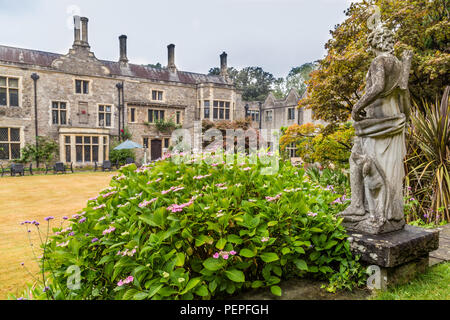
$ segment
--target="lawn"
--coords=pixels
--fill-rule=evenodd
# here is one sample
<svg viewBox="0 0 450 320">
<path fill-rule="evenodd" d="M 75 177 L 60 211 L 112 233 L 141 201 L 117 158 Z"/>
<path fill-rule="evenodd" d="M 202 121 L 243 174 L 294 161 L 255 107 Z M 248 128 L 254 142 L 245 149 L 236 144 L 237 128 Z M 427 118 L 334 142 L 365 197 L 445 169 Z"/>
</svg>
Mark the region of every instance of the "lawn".
<svg viewBox="0 0 450 320">
<path fill-rule="evenodd" d="M 446 263 L 438 264 L 428 269 L 425 273 L 420 275 L 408 284 L 396 286 L 386 291 L 375 293 L 372 299 L 379 300 L 450 300 L 450 263 Z"/>
<path fill-rule="evenodd" d="M 99 191 L 108 186 L 113 173 L 94 173 L 90 172 L 62 175 L 48 175 L 17 177 L 8 177 L 0 178 L 0 299 L 6 299 L 8 293 L 17 293 L 23 290 L 27 282 L 31 283 L 33 279 L 21 265 L 22 261 L 32 274 L 38 271 L 37 263 L 33 259 L 33 255 L 25 227 L 19 224 L 24 220 L 38 220 L 41 224 L 41 228 L 45 233 L 47 224 L 43 219 L 48 216 L 55 216 L 54 225 L 59 224 L 65 215 L 70 216 L 85 207 L 87 199 L 98 195 Z M 39 246 L 39 237 L 33 225 L 31 236 L 35 249 Z"/>
</svg>

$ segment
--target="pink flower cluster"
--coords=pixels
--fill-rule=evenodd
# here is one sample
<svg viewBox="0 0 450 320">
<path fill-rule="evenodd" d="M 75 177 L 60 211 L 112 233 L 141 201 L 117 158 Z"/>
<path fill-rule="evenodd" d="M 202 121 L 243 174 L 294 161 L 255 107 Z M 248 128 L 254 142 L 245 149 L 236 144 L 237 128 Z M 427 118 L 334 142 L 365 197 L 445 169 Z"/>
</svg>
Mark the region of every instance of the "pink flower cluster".
<svg viewBox="0 0 450 320">
<path fill-rule="evenodd" d="M 332 204 L 342 204 L 347 201 L 351 199 L 347 199 L 345 195 L 343 195 L 343 196 L 333 201 Z"/>
<path fill-rule="evenodd" d="M 130 277 L 125 278 L 127 279 L 121 280 L 116 284 L 120 287 L 124 285 L 124 284 L 128 284 L 134 281 L 134 277 L 132 276 L 128 276 Z"/>
<path fill-rule="evenodd" d="M 141 203 L 139 205 L 140 208 L 142 208 L 146 207 L 157 200 L 157 198 L 156 198 L 149 200 L 150 201 L 145 200 Z"/>
<path fill-rule="evenodd" d="M 214 259 L 219 259 L 219 257 L 221 257 L 225 260 L 228 260 L 230 256 L 234 256 L 238 253 L 234 250 L 229 252 L 224 251 L 216 252 L 213 256 Z"/>
<path fill-rule="evenodd" d="M 274 197 L 266 197 L 266 200 L 270 202 L 274 202 L 280 199 L 282 195 L 281 193 L 277 195 Z"/>
<path fill-rule="evenodd" d="M 104 199 L 107 198 L 112 195 L 117 194 L 117 191 L 112 191 L 103 195 L 102 196 Z"/>
<path fill-rule="evenodd" d="M 203 175 L 198 176 L 194 176 L 193 179 L 196 180 L 200 180 L 211 176 L 211 174 L 206 175 L 202 176 Z"/>
<path fill-rule="evenodd" d="M 251 169 L 251 167 L 247 167 L 242 169 L 244 170 L 242 171 L 250 171 Z"/>
<path fill-rule="evenodd" d="M 193 204 L 194 200 L 193 197 L 188 203 L 182 204 L 181 205 L 175 204 L 170 205 L 167 209 L 169 211 L 170 211 L 174 213 L 178 212 L 182 212 L 184 208 L 189 206 Z"/>
<path fill-rule="evenodd" d="M 163 178 L 159 178 L 154 181 L 150 181 L 146 184 L 149 185 L 153 183 L 157 183 L 161 181 L 162 179 Z"/>
<path fill-rule="evenodd" d="M 180 191 L 184 189 L 184 187 L 180 186 L 176 187 L 171 187 L 169 190 L 165 190 L 160 193 L 164 195 L 171 192 L 175 192 Z"/>
<path fill-rule="evenodd" d="M 315 217 L 319 214 L 311 212 L 310 212 L 306 215 L 313 217 Z"/>
<path fill-rule="evenodd" d="M 56 232 L 55 235 L 60 235 L 67 232 L 72 231 L 72 227 L 67 227 L 69 228 L 64 229 L 59 232 Z"/>
<path fill-rule="evenodd" d="M 98 210 L 104 208 L 106 208 L 106 204 L 101 204 L 103 205 L 100 205 L 96 207 L 93 208 L 94 210 Z"/>
<path fill-rule="evenodd" d="M 136 254 L 136 248 L 138 247 L 136 247 L 130 251 L 127 248 L 125 251 L 121 252 L 120 250 L 117 254 L 118 255 L 124 256 L 126 255 L 130 257 L 134 256 L 135 252 Z"/>
<path fill-rule="evenodd" d="M 268 242 L 270 239 L 268 237 L 263 237 L 261 240 L 261 242 L 265 243 L 263 242 Z"/>
<path fill-rule="evenodd" d="M 115 227 L 111 226 L 109 228 L 103 231 L 103 235 L 109 234 L 115 231 L 116 229 Z"/>
</svg>

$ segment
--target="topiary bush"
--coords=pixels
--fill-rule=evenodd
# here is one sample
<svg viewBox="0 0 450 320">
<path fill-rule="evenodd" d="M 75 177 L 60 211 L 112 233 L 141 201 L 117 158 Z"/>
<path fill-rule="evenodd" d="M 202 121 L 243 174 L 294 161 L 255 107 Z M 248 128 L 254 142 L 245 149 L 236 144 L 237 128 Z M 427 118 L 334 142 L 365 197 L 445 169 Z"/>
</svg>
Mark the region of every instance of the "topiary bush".
<svg viewBox="0 0 450 320">
<path fill-rule="evenodd" d="M 331 280 L 330 291 L 345 287 L 350 288 L 361 280 L 359 265 L 351 254 L 344 229 L 334 213 L 341 210 L 332 203 L 340 196 L 309 181 L 303 170 L 294 167 L 289 163 L 280 162 L 279 172 L 274 175 L 262 175 L 263 163 L 249 164 L 248 159 L 228 165 L 219 157 L 204 155 L 186 163 L 176 164 L 168 158 L 138 169 L 134 164 L 123 166 L 112 180 L 108 189 L 102 191 L 98 197 L 89 200 L 86 208 L 69 219 L 70 223 L 54 229 L 41 261 L 41 266 L 48 270 L 45 294 L 56 299 L 218 299 L 247 290 L 268 287 L 274 295 L 281 295 L 280 281 L 292 277 L 309 276 Z M 68 284 L 73 282 L 72 266 L 80 270 L 80 287 L 69 291 Z"/>
</svg>

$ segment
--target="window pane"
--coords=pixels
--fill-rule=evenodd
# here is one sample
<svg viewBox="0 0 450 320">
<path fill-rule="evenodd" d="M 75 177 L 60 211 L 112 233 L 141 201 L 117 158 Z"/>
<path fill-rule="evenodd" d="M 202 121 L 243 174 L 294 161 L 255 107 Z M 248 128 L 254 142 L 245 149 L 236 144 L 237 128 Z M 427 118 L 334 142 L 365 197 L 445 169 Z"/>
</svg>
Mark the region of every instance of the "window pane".
<svg viewBox="0 0 450 320">
<path fill-rule="evenodd" d="M 209 101 L 204 101 L 204 106 L 205 108 L 209 108 L 210 106 L 210 101 L 208 100 Z"/>
<path fill-rule="evenodd" d="M 160 111 L 160 120 L 164 120 L 165 118 L 165 111 Z"/>
<path fill-rule="evenodd" d="M 7 104 L 7 97 L 6 88 L 0 88 L 0 105 L 6 106 Z"/>
<path fill-rule="evenodd" d="M 103 113 L 99 113 L 99 126 L 104 126 L 104 118 L 105 114 Z"/>
<path fill-rule="evenodd" d="M 99 106 L 99 111 L 102 112 L 104 111 L 104 106 Z"/>
<path fill-rule="evenodd" d="M 92 143 L 94 144 L 98 144 L 99 142 L 99 137 L 92 137 Z"/>
<path fill-rule="evenodd" d="M 169 141 L 169 139 L 165 139 L 164 142 L 164 146 L 165 148 L 169 148 L 170 139 Z"/>
<path fill-rule="evenodd" d="M 91 146 L 89 145 L 85 145 L 84 148 L 84 161 L 87 162 L 91 162 Z"/>
<path fill-rule="evenodd" d="M 70 145 L 66 145 L 65 148 L 65 152 L 66 162 L 71 162 L 71 147 Z"/>
<path fill-rule="evenodd" d="M 224 119 L 224 109 L 220 109 L 219 112 L 219 119 Z"/>
<path fill-rule="evenodd" d="M 19 106 L 19 102 L 18 91 L 17 89 L 11 89 L 9 90 L 10 96 L 10 106 Z"/>
<path fill-rule="evenodd" d="M 91 137 L 87 136 L 85 136 L 84 139 L 84 143 L 86 144 L 90 144 L 91 142 Z"/>
<path fill-rule="evenodd" d="M 83 81 L 83 92 L 84 94 L 88 94 L 89 92 L 89 82 L 87 81 Z"/>
<path fill-rule="evenodd" d="M 60 109 L 66 109 L 66 103 L 62 102 L 60 104 Z"/>
<path fill-rule="evenodd" d="M 60 124 L 62 125 L 66 125 L 66 111 L 60 111 Z"/>
<path fill-rule="evenodd" d="M 204 111 L 204 118 L 205 118 L 209 119 L 210 117 L 210 110 L 209 108 L 205 108 Z"/>
<path fill-rule="evenodd" d="M 111 106 L 106 106 L 106 112 L 111 112 Z"/>
<path fill-rule="evenodd" d="M 10 131 L 10 141 L 20 141 L 20 131 L 19 129 L 15 129 L 11 128 Z"/>
<path fill-rule="evenodd" d="M 82 144 L 82 137 L 81 136 L 77 136 L 76 139 L 76 144 Z"/>
<path fill-rule="evenodd" d="M 228 120 L 230 119 L 230 111 L 231 110 L 227 109 L 225 111 L 225 119 Z"/>
<path fill-rule="evenodd" d="M 0 128 L 0 141 L 9 141 L 9 139 L 8 128 Z"/>
<path fill-rule="evenodd" d="M 214 108 L 213 113 L 213 118 L 216 119 L 218 118 L 218 109 L 216 108 Z"/>
<path fill-rule="evenodd" d="M 94 162 L 98 162 L 98 155 L 99 147 L 97 146 L 93 146 L 92 149 L 93 154 L 92 161 Z"/>
<path fill-rule="evenodd" d="M 158 92 L 158 100 L 163 100 L 163 92 Z"/>
<path fill-rule="evenodd" d="M 14 143 L 12 144 L 11 145 L 11 159 L 19 159 L 20 157 L 20 144 Z"/>
<path fill-rule="evenodd" d="M 70 136 L 65 136 L 65 142 L 66 144 L 70 144 L 71 142 Z"/>
<path fill-rule="evenodd" d="M 111 126 L 111 114 L 109 113 L 107 114 L 106 115 L 106 126 L 109 127 Z"/>
<path fill-rule="evenodd" d="M 225 107 L 229 109 L 230 108 L 230 104 L 231 103 L 227 102 L 225 103 Z"/>
<path fill-rule="evenodd" d="M 214 107 L 218 107 L 219 104 L 218 101 L 214 101 Z"/>
<path fill-rule="evenodd" d="M 148 148 L 148 138 L 143 138 L 143 144 L 145 148 Z"/>
<path fill-rule="evenodd" d="M 153 110 L 148 110 L 148 122 L 153 123 Z"/>
<path fill-rule="evenodd" d="M 8 160 L 9 158 L 9 144 L 5 143 L 0 143 L 0 159 L 3 160 Z"/>
<path fill-rule="evenodd" d="M 52 123 L 55 125 L 59 124 L 58 123 L 58 112 L 57 110 L 53 110 L 52 113 Z"/>
<path fill-rule="evenodd" d="M 224 108 L 224 102 L 222 101 L 220 101 L 220 108 Z"/>
<path fill-rule="evenodd" d="M 131 120 L 130 118 L 131 122 L 135 122 L 135 109 L 133 108 L 134 109 L 130 109 L 131 115 Z"/>
<path fill-rule="evenodd" d="M 152 91 L 152 100 L 156 100 L 157 98 L 157 92 L 156 91 Z"/>
<path fill-rule="evenodd" d="M 81 82 L 80 80 L 76 80 L 76 93 L 81 93 Z"/>
<path fill-rule="evenodd" d="M 9 77 L 8 83 L 10 88 L 18 88 L 18 79 L 10 78 Z"/>
<path fill-rule="evenodd" d="M 6 78 L 4 77 L 0 77 L 0 86 L 5 87 L 6 87 Z"/>
<path fill-rule="evenodd" d="M 82 157 L 82 148 L 84 148 L 80 145 L 77 145 L 76 148 L 76 162 L 83 162 Z"/>
<path fill-rule="evenodd" d="M 58 109 L 59 106 L 58 102 L 52 102 L 52 108 L 54 109 Z"/>
<path fill-rule="evenodd" d="M 154 112 L 154 114 L 155 122 L 159 120 L 159 113 L 156 109 Z"/>
<path fill-rule="evenodd" d="M 176 115 L 176 120 L 177 118 L 176 123 L 179 124 L 180 124 L 181 113 L 179 112 L 177 112 Z"/>
</svg>

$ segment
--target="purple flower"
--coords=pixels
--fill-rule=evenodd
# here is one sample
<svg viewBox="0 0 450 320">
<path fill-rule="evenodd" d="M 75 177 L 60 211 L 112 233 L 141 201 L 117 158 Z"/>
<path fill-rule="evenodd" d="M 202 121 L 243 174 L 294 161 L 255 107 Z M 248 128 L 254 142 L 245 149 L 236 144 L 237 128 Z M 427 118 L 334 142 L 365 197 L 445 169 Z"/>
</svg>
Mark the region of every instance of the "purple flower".
<svg viewBox="0 0 450 320">
<path fill-rule="evenodd" d="M 47 286 L 43 289 L 43 292 L 47 292 L 50 288 Z"/>
<path fill-rule="evenodd" d="M 50 217 L 47 217 L 43 220 L 48 221 L 49 221 L 55 218 L 52 216 L 48 216 Z"/>
<path fill-rule="evenodd" d="M 75 232 L 72 232 L 67 235 L 69 236 L 74 236 L 75 234 Z"/>
<path fill-rule="evenodd" d="M 98 238 L 94 238 L 94 240 L 93 238 L 91 242 L 94 243 L 99 241 L 99 239 Z"/>
<path fill-rule="evenodd" d="M 67 220 L 70 219 L 66 216 L 62 217 L 63 220 Z"/>
<path fill-rule="evenodd" d="M 216 252 L 213 256 L 214 259 L 218 259 L 220 255 L 218 255 L 220 254 Z"/>
<path fill-rule="evenodd" d="M 87 220 L 84 216 L 82 219 L 80 219 L 78 223 L 80 224 L 85 222 Z"/>
<path fill-rule="evenodd" d="M 87 233 L 86 232 L 85 237 L 89 237 L 89 233 Z"/>
<path fill-rule="evenodd" d="M 24 266 L 24 262 L 23 263 L 22 261 L 21 266 Z"/>
</svg>

